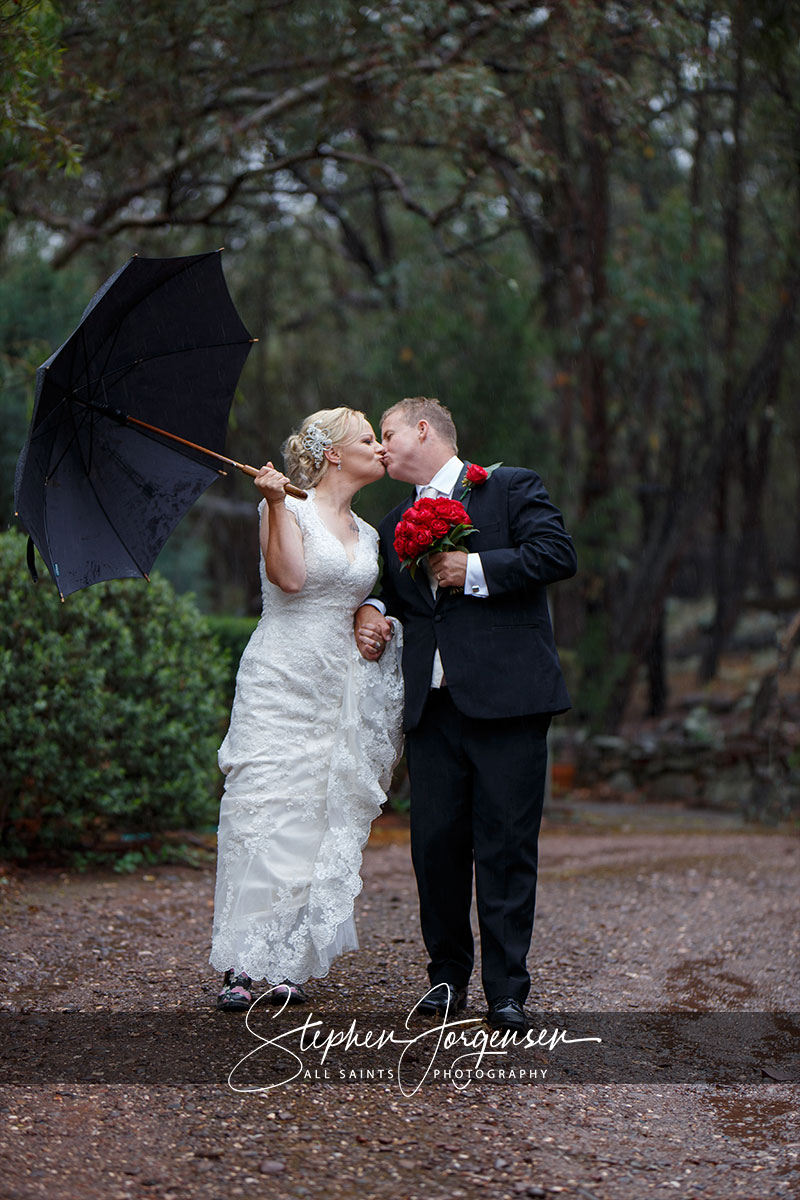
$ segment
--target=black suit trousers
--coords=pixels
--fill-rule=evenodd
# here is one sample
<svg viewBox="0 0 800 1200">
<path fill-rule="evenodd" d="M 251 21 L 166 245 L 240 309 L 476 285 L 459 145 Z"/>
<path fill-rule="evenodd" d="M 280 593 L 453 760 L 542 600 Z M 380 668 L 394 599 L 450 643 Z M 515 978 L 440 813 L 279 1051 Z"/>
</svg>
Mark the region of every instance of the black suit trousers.
<svg viewBox="0 0 800 1200">
<path fill-rule="evenodd" d="M 498 719 L 468 718 L 455 707 L 447 688 L 431 691 L 419 725 L 408 733 L 406 749 L 411 789 L 411 852 L 419 890 L 422 933 L 430 959 L 428 971 L 432 985 L 443 981 L 465 988 L 473 968 L 474 948 L 470 922 L 473 864 L 481 945 L 482 981 L 487 1000 L 510 996 L 524 1003 L 531 985 L 526 963 L 533 928 L 538 860 L 538 841 L 546 777 L 548 714 Z"/>
</svg>

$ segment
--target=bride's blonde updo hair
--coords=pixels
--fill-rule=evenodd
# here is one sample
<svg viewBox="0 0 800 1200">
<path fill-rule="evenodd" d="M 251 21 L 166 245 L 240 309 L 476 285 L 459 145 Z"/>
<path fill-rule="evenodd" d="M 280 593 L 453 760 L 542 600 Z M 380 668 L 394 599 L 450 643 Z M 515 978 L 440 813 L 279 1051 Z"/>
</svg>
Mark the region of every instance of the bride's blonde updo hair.
<svg viewBox="0 0 800 1200">
<path fill-rule="evenodd" d="M 316 486 L 326 474 L 331 465 L 324 454 L 324 449 L 334 449 L 354 440 L 357 435 L 353 427 L 358 418 L 367 420 L 363 413 L 345 406 L 320 410 L 306 417 L 299 428 L 289 436 L 282 449 L 286 473 L 295 485 L 308 488 Z"/>
</svg>

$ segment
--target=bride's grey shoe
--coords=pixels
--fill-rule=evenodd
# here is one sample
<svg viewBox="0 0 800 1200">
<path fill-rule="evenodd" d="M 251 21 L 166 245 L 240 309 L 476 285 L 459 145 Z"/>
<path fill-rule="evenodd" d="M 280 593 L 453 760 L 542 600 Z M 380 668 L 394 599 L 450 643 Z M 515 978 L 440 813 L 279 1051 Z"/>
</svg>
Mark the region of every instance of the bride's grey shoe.
<svg viewBox="0 0 800 1200">
<path fill-rule="evenodd" d="M 217 998 L 217 1009 L 224 1011 L 242 1011 L 248 1009 L 252 1003 L 252 980 L 244 973 L 236 973 L 232 967 L 224 975 L 223 987 Z"/>
<path fill-rule="evenodd" d="M 289 979 L 285 979 L 272 987 L 267 997 L 267 1002 L 273 1005 L 280 1006 L 288 1001 L 288 1005 L 298 1005 L 308 1003 L 308 998 L 302 985 L 296 984 Z"/>
</svg>

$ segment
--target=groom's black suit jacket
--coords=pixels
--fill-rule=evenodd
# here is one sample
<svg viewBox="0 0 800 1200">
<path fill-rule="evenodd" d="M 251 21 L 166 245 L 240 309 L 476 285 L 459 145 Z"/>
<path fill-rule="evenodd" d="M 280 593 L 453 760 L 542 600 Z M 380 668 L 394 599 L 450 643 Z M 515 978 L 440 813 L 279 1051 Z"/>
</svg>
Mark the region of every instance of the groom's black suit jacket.
<svg viewBox="0 0 800 1200">
<path fill-rule="evenodd" d="M 406 568 L 402 570 L 393 544 L 396 526 L 415 498 L 414 492 L 380 522 L 379 533 L 384 566 L 380 597 L 390 615 L 399 618 L 404 628 L 403 670 L 405 686 L 404 727 L 407 733 L 418 725 L 429 693 L 434 654 L 438 645 L 449 692 L 457 708 L 468 717 L 496 718 L 563 712 L 571 706 L 554 643 L 545 590 L 548 584 L 574 576 L 577 565 L 575 551 L 558 509 L 552 504 L 539 476 L 529 469 L 500 467 L 483 483 L 472 488 L 463 501 L 477 530 L 465 543 L 467 549 L 479 553 L 490 597 L 481 599 L 439 588 L 435 602 L 424 569 L 418 568 L 414 579 Z M 453 499 L 461 498 L 468 463 L 466 462 Z"/>
</svg>

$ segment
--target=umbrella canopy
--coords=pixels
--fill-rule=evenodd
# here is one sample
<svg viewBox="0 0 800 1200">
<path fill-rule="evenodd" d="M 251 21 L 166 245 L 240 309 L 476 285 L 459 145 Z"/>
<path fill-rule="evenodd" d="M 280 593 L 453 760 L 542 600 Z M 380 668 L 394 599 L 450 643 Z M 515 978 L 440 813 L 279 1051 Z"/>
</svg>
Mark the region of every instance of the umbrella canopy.
<svg viewBox="0 0 800 1200">
<path fill-rule="evenodd" d="M 221 473 L 204 451 L 171 441 L 171 434 L 214 451 L 223 450 L 231 401 L 252 341 L 236 310 L 225 283 L 219 252 L 194 256 L 162 259 L 132 258 L 97 290 L 72 336 L 37 370 L 35 404 L 30 430 L 17 465 L 14 494 L 17 513 L 49 569 L 62 597 L 100 580 L 147 575 L 166 539 L 195 500 Z"/>
</svg>

